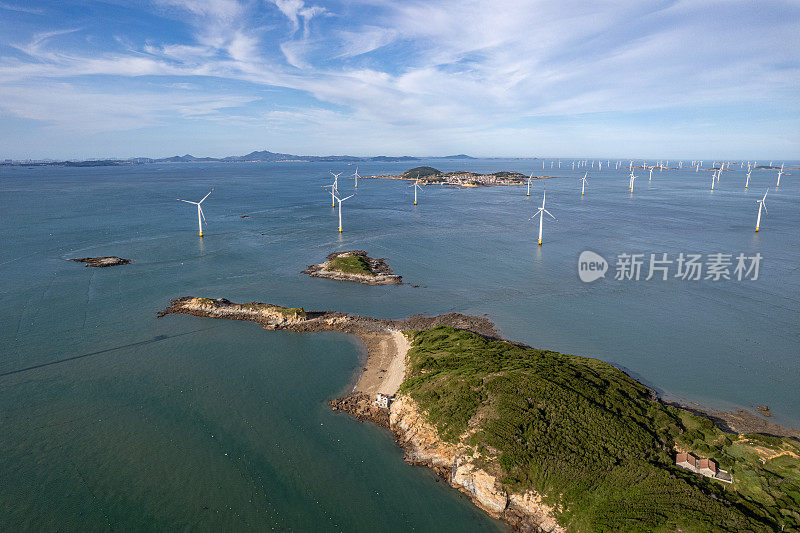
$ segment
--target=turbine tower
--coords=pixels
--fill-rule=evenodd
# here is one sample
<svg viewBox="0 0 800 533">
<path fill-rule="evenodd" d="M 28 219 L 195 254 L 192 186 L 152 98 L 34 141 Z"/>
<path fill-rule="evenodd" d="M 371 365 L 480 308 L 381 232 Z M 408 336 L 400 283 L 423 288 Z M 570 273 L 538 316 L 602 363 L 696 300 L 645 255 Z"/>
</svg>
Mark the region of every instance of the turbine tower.
<svg viewBox="0 0 800 533">
<path fill-rule="evenodd" d="M 585 185 L 588 180 L 588 171 L 587 171 L 584 176 L 583 178 L 580 178 L 581 184 L 582 182 L 581 192 L 581 196 L 583 196 L 585 191 Z"/>
<path fill-rule="evenodd" d="M 542 206 L 538 208 L 537 213 L 528 219 L 528 221 L 538 216 L 540 217 L 539 224 L 538 245 L 541 246 L 542 244 L 543 222 L 543 217 L 545 213 L 550 216 L 557 221 L 556 217 L 555 217 L 548 211 L 545 208 L 546 190 L 544 190 L 543 195 Z"/>
<path fill-rule="evenodd" d="M 417 194 L 418 190 L 421 190 L 421 186 L 419 184 L 419 179 L 418 177 L 412 186 L 414 189 L 414 200 L 413 205 L 417 205 L 418 203 L 417 198 Z"/>
<path fill-rule="evenodd" d="M 759 232 L 760 225 L 762 206 L 766 215 L 767 211 L 765 203 L 765 199 L 767 195 L 769 189 L 768 188 L 761 200 L 756 200 L 756 203 L 759 205 L 756 225 L 755 232 Z"/>
<path fill-rule="evenodd" d="M 340 198 L 337 194 L 335 197 L 338 202 L 338 212 L 339 224 L 338 229 L 339 233 L 342 233 L 343 229 L 342 224 L 342 210 L 341 206 L 342 202 L 354 196 L 355 195 L 351 195 L 349 196 L 344 198 Z"/>
<path fill-rule="evenodd" d="M 203 232 L 202 223 L 205 219 L 204 214 L 201 207 L 202 202 L 213 192 L 214 188 L 212 188 L 210 192 L 203 197 L 199 202 L 194 202 L 180 199 L 176 199 L 176 200 L 187 203 L 193 204 L 197 206 L 197 210 L 199 231 L 199 236 L 203 238 Z"/>
<path fill-rule="evenodd" d="M 329 187 L 331 188 L 332 202 L 332 207 L 335 207 L 335 197 L 338 192 L 338 179 L 342 172 L 335 174 L 331 171 L 330 172 L 334 177 L 334 181 L 330 186 L 326 186 L 325 188 Z"/>
</svg>

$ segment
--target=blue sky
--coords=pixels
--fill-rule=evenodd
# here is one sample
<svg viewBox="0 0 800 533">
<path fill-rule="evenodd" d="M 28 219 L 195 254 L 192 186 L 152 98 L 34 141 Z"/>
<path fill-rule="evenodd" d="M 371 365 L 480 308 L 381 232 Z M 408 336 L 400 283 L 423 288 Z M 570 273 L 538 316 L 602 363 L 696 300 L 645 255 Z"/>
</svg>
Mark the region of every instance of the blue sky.
<svg viewBox="0 0 800 533">
<path fill-rule="evenodd" d="M 800 159 L 800 2 L 795 1 L 683 0 L 675 1 L 605 0 L 497 1 L 441 0 L 362 1 L 246 0 L 58 1 L 0 0 L 0 158 L 72 158 L 240 154 L 259 149 L 300 154 L 377 154 L 513 156 Z"/>
</svg>

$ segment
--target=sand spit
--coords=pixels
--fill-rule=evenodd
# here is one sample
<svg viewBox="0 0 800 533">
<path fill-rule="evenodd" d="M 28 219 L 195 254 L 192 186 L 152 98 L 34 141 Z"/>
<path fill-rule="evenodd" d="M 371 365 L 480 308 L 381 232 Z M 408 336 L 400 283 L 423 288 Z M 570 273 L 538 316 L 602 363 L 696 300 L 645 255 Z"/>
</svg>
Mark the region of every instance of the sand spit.
<svg viewBox="0 0 800 533">
<path fill-rule="evenodd" d="M 184 297 L 172 301 L 158 316 L 170 314 L 187 314 L 195 316 L 253 321 L 268 329 L 281 329 L 299 332 L 340 331 L 358 336 L 367 345 L 368 357 L 354 390 L 372 395 L 379 393 L 394 394 L 404 378 L 406 356 L 410 343 L 401 332 L 405 330 L 424 330 L 440 325 L 447 325 L 494 338 L 498 335 L 489 319 L 453 313 L 432 317 L 417 315 L 400 320 L 377 319 L 334 312 L 313 312 L 298 308 L 287 308 L 266 303 L 254 302 L 238 304 L 223 298 L 219 299 Z"/>
</svg>

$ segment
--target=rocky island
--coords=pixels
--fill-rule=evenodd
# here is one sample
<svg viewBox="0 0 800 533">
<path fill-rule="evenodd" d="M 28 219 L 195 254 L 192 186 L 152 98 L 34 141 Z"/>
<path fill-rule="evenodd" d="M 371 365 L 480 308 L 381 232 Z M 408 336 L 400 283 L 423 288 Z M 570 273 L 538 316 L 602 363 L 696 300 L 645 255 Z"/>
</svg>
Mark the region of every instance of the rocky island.
<svg viewBox="0 0 800 533">
<path fill-rule="evenodd" d="M 402 277 L 394 274 L 392 269 L 388 265 L 385 258 L 374 259 L 368 256 L 365 250 L 352 250 L 350 251 L 335 252 L 327 256 L 323 263 L 315 265 L 310 265 L 302 272 L 311 276 L 343 281 L 348 281 L 371 285 L 397 285 L 402 284 Z"/>
<path fill-rule="evenodd" d="M 315 312 L 255 302 L 238 304 L 222 299 L 184 297 L 173 301 L 159 316 L 175 313 L 253 321 L 267 328 L 302 332 L 338 330 L 359 336 L 368 348 L 367 362 L 351 394 L 331 402 L 331 406 L 391 429 L 404 449 L 408 463 L 428 466 L 490 515 L 504 520 L 520 531 L 797 531 L 800 526 L 800 444 L 793 438 L 724 432 L 706 418 L 659 401 L 655 394 L 620 370 L 600 360 L 538 349 L 501 339 L 487 318 L 453 314 L 434 317 L 413 316 L 402 320 L 375 319 L 334 312 Z M 713 467 L 731 475 L 723 481 L 703 473 Z"/>
<path fill-rule="evenodd" d="M 84 263 L 86 267 L 94 267 L 101 268 L 122 265 L 126 265 L 131 263 L 131 260 L 114 256 L 108 256 L 104 257 L 98 257 L 76 258 L 70 259 L 70 261 Z"/>
<path fill-rule="evenodd" d="M 429 166 L 414 167 L 399 175 L 385 175 L 365 176 L 361 179 L 391 179 L 415 181 L 419 179 L 421 184 L 436 184 L 460 187 L 479 187 L 524 185 L 528 179 L 551 179 L 556 177 L 550 176 L 527 176 L 518 172 L 508 171 L 501 171 L 488 174 L 466 171 L 444 172 Z"/>
</svg>

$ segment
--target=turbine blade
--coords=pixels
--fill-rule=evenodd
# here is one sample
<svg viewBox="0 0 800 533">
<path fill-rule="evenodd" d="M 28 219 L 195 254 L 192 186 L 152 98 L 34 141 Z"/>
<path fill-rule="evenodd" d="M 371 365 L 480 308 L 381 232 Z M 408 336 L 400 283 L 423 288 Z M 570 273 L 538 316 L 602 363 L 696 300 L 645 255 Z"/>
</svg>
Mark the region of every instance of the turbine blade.
<svg viewBox="0 0 800 533">
<path fill-rule="evenodd" d="M 543 209 L 543 212 L 548 214 L 550 216 L 555 220 L 557 221 L 559 220 L 550 213 L 550 212 L 545 209 Z"/>
<path fill-rule="evenodd" d="M 198 202 L 194 202 L 180 199 L 175 199 L 182 202 L 193 204 L 196 205 L 199 205 Z"/>
<path fill-rule="evenodd" d="M 199 204 L 203 202 L 214 190 L 214 188 L 212 188 L 210 192 L 201 199 L 198 203 Z"/>
<path fill-rule="evenodd" d="M 200 212 L 202 218 L 204 222 L 206 221 L 203 210 L 202 209 L 200 205 L 198 203 L 198 208 Z"/>
</svg>

